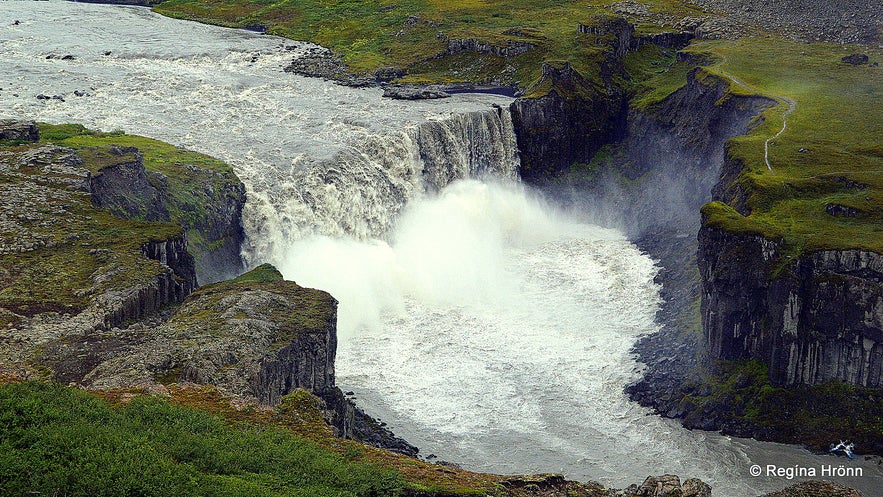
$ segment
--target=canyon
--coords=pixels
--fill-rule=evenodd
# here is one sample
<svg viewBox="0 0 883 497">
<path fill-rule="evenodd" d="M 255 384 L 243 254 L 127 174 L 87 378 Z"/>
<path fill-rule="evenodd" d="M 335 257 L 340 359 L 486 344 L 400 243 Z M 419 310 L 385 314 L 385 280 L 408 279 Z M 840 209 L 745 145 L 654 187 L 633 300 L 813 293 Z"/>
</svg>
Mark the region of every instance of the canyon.
<svg viewBox="0 0 883 497">
<path fill-rule="evenodd" d="M 337 317 L 345 335 L 386 322 L 385 312 L 403 305 L 414 311 L 413 294 L 397 288 L 379 311 L 353 306 L 345 288 L 326 288 L 343 302 L 338 313 L 328 295 L 283 282 L 272 267 L 196 291 L 197 283 L 222 281 L 262 262 L 270 262 L 305 286 L 321 286 L 317 276 L 304 271 L 304 254 L 338 248 L 339 238 L 356 252 L 329 252 L 360 256 L 366 243 L 384 271 L 387 257 L 405 254 L 394 230 L 411 209 L 431 209 L 432 198 L 454 198 L 461 179 L 494 176 L 510 182 L 520 175 L 586 221 L 616 227 L 657 259 L 684 261 L 681 268 L 666 267 L 662 273 L 662 332 L 651 334 L 653 324 L 636 324 L 632 341 L 646 329 L 637 349 L 648 370 L 619 376 L 620 387 L 632 380 L 631 396 L 669 416 L 693 416 L 690 422 L 705 429 L 727 429 L 726 422 L 681 407 L 698 370 L 719 360 L 758 360 L 769 366 L 769 378 L 774 387 L 818 384 L 831 380 L 864 387 L 880 386 L 880 264 L 875 251 L 837 248 L 797 253 L 781 240 L 751 230 L 735 231 L 720 216 L 750 216 L 749 194 L 734 182 L 744 171 L 727 140 L 762 126 L 759 115 L 776 104 L 775 98 L 735 91 L 732 82 L 705 67 L 701 58 L 689 53 L 674 55 L 686 39 L 657 36 L 658 44 L 625 42 L 635 27 L 614 22 L 625 33 L 612 36 L 617 58 L 659 50 L 665 65 L 688 64 L 684 84 L 649 106 L 630 103 L 614 78 L 622 76 L 621 60 L 613 59 L 602 90 L 567 63 L 544 64 L 538 85 L 546 95 L 518 98 L 458 96 L 455 103 L 418 102 L 406 110 L 419 124 L 401 126 L 399 120 L 367 113 L 361 96 L 347 103 L 354 112 L 339 122 L 324 123 L 321 113 L 287 125 L 319 131 L 306 141 L 269 129 L 252 144 L 239 123 L 229 137 L 239 147 L 218 147 L 187 131 L 189 120 L 230 119 L 215 109 L 214 97 L 198 87 L 178 123 L 134 123 L 114 110 L 121 98 L 148 115 L 156 92 L 141 73 L 141 87 L 130 96 L 124 86 L 74 78 L 53 79 L 45 91 L 65 96 L 49 103 L 15 95 L 4 85 L 3 95 L 15 112 L 58 123 L 74 120 L 109 131 L 122 128 L 214 154 L 234 164 L 238 176 L 194 166 L 189 171 L 207 178 L 199 203 L 207 207 L 202 218 L 185 224 L 173 216 L 180 211 L 166 173 L 145 170 L 145 151 L 119 146 L 85 158 L 112 162 L 89 174 L 78 168 L 76 154 L 64 148 L 36 147 L 30 165 L 10 167 L 14 174 L 28 174 L 32 166 L 70 167 L 95 206 L 135 221 L 173 221 L 167 238 L 151 240 L 125 256 L 140 268 L 149 259 L 164 268 L 142 284 L 91 295 L 86 310 L 66 308 L 77 319 L 9 307 L 2 318 L 28 336 L 56 330 L 29 343 L 62 380 L 106 389 L 141 383 L 162 391 L 160 379 L 213 384 L 265 404 L 274 404 L 295 387 L 306 388 L 323 396 L 338 434 L 353 436 L 358 412 L 334 384 L 335 337 L 330 327 Z M 222 63 L 255 82 L 259 72 L 290 57 L 299 47 L 269 42 L 225 57 Z M 300 316 L 305 299 L 322 301 L 323 317 L 292 341 L 289 325 L 265 318 L 279 308 Z M 90 100 L 71 97 L 74 87 L 87 87 L 112 104 L 85 112 Z M 48 247 L 49 240 L 14 240 L 7 253 L 25 254 Z M 617 248 L 632 257 L 628 243 L 609 234 L 592 235 L 584 240 Z M 342 102 L 352 97 L 332 85 L 297 79 L 304 88 L 316 87 Z M 36 139 L 9 122 L 9 140 Z M 337 144 L 328 137 L 342 132 L 354 146 Z M 159 311 L 161 316 L 147 326 L 132 324 Z M 114 258 L 89 248 L 85 254 L 106 262 Z M 222 105 L 247 113 L 253 112 L 233 99 Z M 184 248 L 184 238 L 196 242 L 192 261 Z M 134 66 L 131 54 L 111 63 Z M 247 345 L 229 338 L 243 335 L 255 341 Z M 223 310 L 219 323 L 204 320 Z M 181 76 L 176 84 L 187 89 L 191 83 Z M 368 335 L 358 346 L 374 347 Z M 26 375 L 39 374 L 20 362 Z M 100 271 L 111 274 L 119 268 L 110 265 Z M 742 426 L 737 433 L 757 435 Z M 98 331 L 105 346 L 90 335 Z"/>
</svg>

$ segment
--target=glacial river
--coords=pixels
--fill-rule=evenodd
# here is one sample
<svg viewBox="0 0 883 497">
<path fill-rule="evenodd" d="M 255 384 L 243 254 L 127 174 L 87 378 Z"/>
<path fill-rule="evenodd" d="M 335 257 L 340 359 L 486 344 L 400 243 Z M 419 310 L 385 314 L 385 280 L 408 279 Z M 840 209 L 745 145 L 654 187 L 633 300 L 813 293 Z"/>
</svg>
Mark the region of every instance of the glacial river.
<svg viewBox="0 0 883 497">
<path fill-rule="evenodd" d="M 883 496 L 883 473 L 875 462 L 814 455 L 800 448 L 685 430 L 675 421 L 659 418 L 626 399 L 622 387 L 640 376 L 641 366 L 628 351 L 638 336 L 658 330 L 653 318 L 659 302 L 655 263 L 615 230 L 592 225 L 583 214 L 563 213 L 517 182 L 517 154 L 504 96 L 470 95 L 419 103 L 384 100 L 379 89 L 355 89 L 284 73 L 282 68 L 308 45 L 278 38 L 164 18 L 142 8 L 58 2 L 0 2 L 0 117 L 30 118 L 53 123 L 76 122 L 93 128 L 142 134 L 218 157 L 232 163 L 247 187 L 245 256 L 250 263 L 271 262 L 298 283 L 328 290 L 340 300 L 338 382 L 344 390 L 353 390 L 361 405 L 427 454 L 476 470 L 502 473 L 563 472 L 567 477 L 621 487 L 667 472 L 710 482 L 717 496 L 746 497 L 777 490 L 800 479 L 750 474 L 752 464 L 821 469 L 828 465 L 862 468 L 863 477 L 833 479 L 861 489 L 869 496 Z"/>
</svg>

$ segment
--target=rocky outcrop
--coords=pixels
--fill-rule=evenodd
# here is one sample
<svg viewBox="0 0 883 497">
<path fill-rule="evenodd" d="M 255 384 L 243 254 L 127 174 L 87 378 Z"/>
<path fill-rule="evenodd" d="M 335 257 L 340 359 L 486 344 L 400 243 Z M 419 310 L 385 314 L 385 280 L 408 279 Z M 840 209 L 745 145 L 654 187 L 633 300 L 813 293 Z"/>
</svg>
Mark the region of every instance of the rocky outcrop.
<svg viewBox="0 0 883 497">
<path fill-rule="evenodd" d="M 357 439 L 409 455 L 415 456 L 418 450 L 395 436 L 355 406 L 335 385 L 334 363 L 337 345 L 336 326 L 336 300 L 326 292 L 302 287 L 284 279 L 273 266 L 263 265 L 235 279 L 203 287 L 193 293 L 177 308 L 146 322 L 111 328 L 99 334 L 68 335 L 42 344 L 39 362 L 54 371 L 55 379 L 99 390 L 138 388 L 162 392 L 162 384 L 191 383 L 216 386 L 229 395 L 267 405 L 278 405 L 284 396 L 298 389 L 303 389 L 323 399 L 327 420 L 337 436 Z M 174 258 L 166 256 L 172 247 L 157 247 L 151 254 L 162 255 L 166 263 L 175 266 Z"/>
<path fill-rule="evenodd" d="M 22 371 L 26 376 L 46 366 L 34 363 L 35 354 L 51 348 L 49 344 L 108 331 L 142 318 L 181 301 L 196 287 L 195 269 L 180 227 L 168 224 L 144 223 L 120 219 L 94 207 L 89 194 L 91 155 L 81 156 L 78 151 L 57 146 L 35 144 L 30 146 L 0 149 L 0 180 L 4 193 L 0 207 L 0 277 L 4 282 L 4 292 L 0 302 L 2 325 L 5 331 L 0 349 L 0 369 Z"/>
<path fill-rule="evenodd" d="M 197 287 L 196 277 L 192 257 L 187 250 L 186 242 L 182 236 L 175 236 L 161 240 L 152 240 L 142 245 L 141 252 L 147 258 L 161 263 L 160 269 L 154 277 L 145 281 L 135 281 L 128 285 L 116 285 L 96 296 L 93 302 L 93 311 L 102 316 L 100 326 L 92 326 L 91 328 L 109 330 L 141 319 L 156 312 L 169 305 L 180 303 Z"/>
<path fill-rule="evenodd" d="M 28 121 L 7 119 L 5 120 L 0 120 L 0 140 L 21 141 L 34 142 L 38 140 L 38 130 L 34 121 Z"/>
<path fill-rule="evenodd" d="M 832 380 L 868 387 L 883 387 L 883 256 L 874 252 L 859 250 L 809 252 L 791 260 L 782 242 L 751 233 L 733 233 L 714 226 L 704 226 L 699 233 L 699 264 L 703 290 L 702 314 L 708 354 L 711 359 L 739 360 L 756 359 L 768 365 L 771 380 L 777 385 L 817 384 Z"/>
<path fill-rule="evenodd" d="M 401 100 L 419 100 L 447 98 L 451 95 L 443 90 L 445 89 L 426 86 L 398 85 L 389 85 L 384 87 L 383 97 Z"/>
<path fill-rule="evenodd" d="M 93 148 L 82 152 L 88 159 L 102 165 L 88 178 L 93 205 L 106 209 L 121 218 L 178 223 L 188 232 L 191 238 L 188 248 L 194 256 L 197 275 L 201 283 L 210 283 L 237 276 L 244 269 L 240 254 L 244 235 L 241 224 L 242 211 L 245 200 L 245 187 L 234 174 L 192 164 L 177 163 L 174 177 L 145 168 L 144 155 L 135 147 L 110 146 L 106 148 Z"/>
<path fill-rule="evenodd" d="M 562 474 L 541 474 L 516 476 L 503 479 L 500 483 L 506 491 L 505 495 L 509 495 L 513 497 L 546 496 L 614 497 L 711 497 L 711 487 L 707 484 L 698 479 L 688 479 L 682 482 L 679 477 L 674 475 L 650 476 L 640 485 L 634 484 L 624 489 L 608 489 L 597 483 L 590 482 L 583 483 L 566 480 Z"/>
<path fill-rule="evenodd" d="M 521 165 L 521 177 L 527 181 L 537 181 L 551 177 L 579 162 L 588 163 L 602 145 L 615 141 L 622 136 L 626 101 L 613 89 L 598 88 L 571 67 L 569 63 L 554 64 L 544 64 L 541 79 L 530 92 L 542 95 L 535 98 L 519 98 L 509 106 L 517 139 Z"/>
<path fill-rule="evenodd" d="M 285 282 L 273 266 L 262 266 L 236 279 L 203 287 L 196 291 L 159 326 L 144 328 L 131 345 L 108 353 L 98 365 L 81 379 L 82 384 L 98 388 L 119 388 L 146 383 L 187 381 L 218 386 L 239 397 L 254 399 L 264 404 L 273 405 L 283 396 L 298 388 L 319 394 L 334 387 L 334 356 L 336 349 L 336 301 L 327 293 L 301 287 L 292 282 Z M 127 334 L 122 333 L 120 339 L 125 340 Z"/>
<path fill-rule="evenodd" d="M 535 48 L 534 44 L 526 42 L 511 40 L 502 46 L 475 39 L 446 39 L 447 43 L 447 47 L 441 56 L 453 55 L 464 52 L 472 52 L 480 54 L 488 54 L 500 57 L 513 57 L 527 52 Z"/>
<path fill-rule="evenodd" d="M 639 486 L 630 488 L 625 490 L 622 495 L 629 497 L 711 497 L 711 487 L 707 484 L 698 479 L 688 479 L 683 482 L 681 482 L 679 477 L 674 475 L 663 475 L 656 477 L 650 476 Z"/>
<path fill-rule="evenodd" d="M 93 204 L 98 207 L 106 208 L 120 217 L 131 219 L 136 218 L 151 221 L 169 221 L 170 217 L 166 205 L 167 197 L 149 181 L 143 162 L 143 156 L 135 147 L 125 147 L 111 146 L 105 151 L 95 152 L 110 164 L 91 175 L 89 183 Z"/>
<path fill-rule="evenodd" d="M 341 85 L 356 87 L 374 86 L 400 78 L 405 75 L 405 71 L 398 67 L 380 67 L 368 73 L 360 74 L 353 73 L 340 55 L 324 47 L 318 46 L 299 47 L 292 45 L 285 48 L 289 50 L 301 50 L 284 69 L 284 71 L 307 77 L 317 77 L 332 80 Z"/>
</svg>

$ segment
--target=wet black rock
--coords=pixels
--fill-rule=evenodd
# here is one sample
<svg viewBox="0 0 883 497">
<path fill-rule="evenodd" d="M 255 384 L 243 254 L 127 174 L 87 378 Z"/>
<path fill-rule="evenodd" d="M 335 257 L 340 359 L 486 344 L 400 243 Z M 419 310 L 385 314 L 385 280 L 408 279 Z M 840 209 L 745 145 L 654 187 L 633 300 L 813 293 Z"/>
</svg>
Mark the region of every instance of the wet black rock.
<svg viewBox="0 0 883 497">
<path fill-rule="evenodd" d="M 588 163 L 601 146 L 615 140 L 620 133 L 618 124 L 624 121 L 624 98 L 612 91 L 613 95 L 602 95 L 592 83 L 571 67 L 569 63 L 558 65 L 543 64 L 542 77 L 534 88 L 550 89 L 546 94 L 538 98 L 519 98 L 509 106 L 517 138 L 521 164 L 521 177 L 528 181 L 536 181 L 552 177 L 576 163 Z"/>
</svg>

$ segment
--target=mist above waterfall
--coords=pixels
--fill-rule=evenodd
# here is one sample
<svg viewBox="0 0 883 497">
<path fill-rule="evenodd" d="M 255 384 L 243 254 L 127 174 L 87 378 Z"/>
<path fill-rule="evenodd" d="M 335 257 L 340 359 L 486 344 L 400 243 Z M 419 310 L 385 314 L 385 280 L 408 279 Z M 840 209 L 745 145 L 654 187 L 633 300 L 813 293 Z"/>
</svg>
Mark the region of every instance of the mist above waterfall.
<svg viewBox="0 0 883 497">
<path fill-rule="evenodd" d="M 450 306 L 484 306 L 518 294 L 517 279 L 506 270 L 505 260 L 511 249 L 529 247 L 577 234 L 581 227 L 568 220 L 524 186 L 514 182 L 462 180 L 452 184 L 438 194 L 428 194 L 415 200 L 404 209 L 393 230 L 385 239 L 357 240 L 351 237 L 313 236 L 290 245 L 278 264 L 285 276 L 303 285 L 324 289 L 339 298 L 339 332 L 351 335 L 360 329 L 376 329 L 384 312 L 393 314 L 403 312 L 407 298 L 433 305 Z"/>
</svg>

